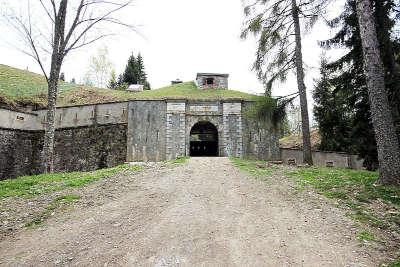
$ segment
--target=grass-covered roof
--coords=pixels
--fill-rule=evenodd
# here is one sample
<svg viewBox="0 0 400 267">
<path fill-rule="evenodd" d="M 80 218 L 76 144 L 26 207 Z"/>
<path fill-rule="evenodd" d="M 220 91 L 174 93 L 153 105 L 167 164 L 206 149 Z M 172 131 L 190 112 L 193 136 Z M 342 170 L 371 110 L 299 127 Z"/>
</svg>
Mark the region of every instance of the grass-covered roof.
<svg viewBox="0 0 400 267">
<path fill-rule="evenodd" d="M 133 100 L 154 100 L 175 99 L 198 100 L 230 100 L 234 99 L 251 100 L 256 99 L 255 95 L 250 94 L 238 91 L 223 89 L 205 89 L 201 90 L 197 88 L 194 82 L 187 82 L 173 85 L 157 89 L 135 93 L 131 92 L 97 88 L 61 82 L 59 88 L 58 106 L 62 106 L 103 103 Z M 43 76 L 38 74 L 0 64 L 0 100 L 3 104 L 14 105 L 35 104 L 39 106 L 45 106 L 47 97 L 47 85 Z"/>
</svg>

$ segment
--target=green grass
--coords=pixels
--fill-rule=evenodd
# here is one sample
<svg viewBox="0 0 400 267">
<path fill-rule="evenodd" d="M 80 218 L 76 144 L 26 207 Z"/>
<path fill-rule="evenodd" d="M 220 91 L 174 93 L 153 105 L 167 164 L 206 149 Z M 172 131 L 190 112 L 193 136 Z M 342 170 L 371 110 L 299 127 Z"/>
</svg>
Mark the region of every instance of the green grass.
<svg viewBox="0 0 400 267">
<path fill-rule="evenodd" d="M 57 191 L 68 188 L 80 187 L 97 180 L 99 180 L 125 170 L 137 171 L 142 168 L 139 166 L 125 164 L 113 168 L 103 169 L 90 172 L 77 172 L 65 173 L 43 174 L 31 176 L 25 176 L 14 179 L 11 179 L 0 181 L 0 198 L 11 197 L 15 196 L 28 197 L 48 192 Z"/>
<path fill-rule="evenodd" d="M 361 241 L 375 241 L 375 236 L 371 233 L 367 231 L 363 230 L 365 231 L 361 231 L 357 233 L 357 239 Z"/>
<path fill-rule="evenodd" d="M 308 186 L 313 188 L 318 192 L 329 198 L 337 199 L 339 204 L 345 206 L 351 210 L 348 215 L 355 220 L 365 223 L 375 227 L 384 228 L 392 227 L 399 232 L 400 218 L 400 188 L 396 187 L 378 185 L 374 184 L 378 176 L 377 172 L 372 172 L 360 170 L 355 170 L 335 168 L 319 168 L 313 167 L 311 168 L 303 168 L 287 171 L 286 175 L 295 178 L 301 189 Z M 378 210 L 370 204 L 379 200 L 392 210 L 389 213 L 382 210 Z"/>
<path fill-rule="evenodd" d="M 247 160 L 236 158 L 230 158 L 235 166 L 267 182 L 270 175 L 280 167 L 285 171 L 285 175 L 294 179 L 298 185 L 299 190 L 310 188 L 327 197 L 336 200 L 338 206 L 344 208 L 348 211 L 347 215 L 358 222 L 359 227 L 364 227 L 357 234 L 357 239 L 363 242 L 369 241 L 382 242 L 384 239 L 382 234 L 377 236 L 370 232 L 363 229 L 387 229 L 384 235 L 391 231 L 400 233 L 400 188 L 396 187 L 377 185 L 375 183 L 379 173 L 360 170 L 355 170 L 335 168 L 321 168 L 315 167 L 290 169 L 284 166 L 274 166 L 267 168 L 260 168 L 259 166 L 266 166 L 264 161 Z M 381 266 L 400 267 L 400 261 L 399 260 Z"/>
<path fill-rule="evenodd" d="M 190 158 L 191 157 L 180 157 L 174 160 L 173 160 L 166 162 L 174 165 L 177 164 L 183 164 L 187 162 Z"/>
<path fill-rule="evenodd" d="M 141 92 L 134 93 L 125 91 L 114 90 L 94 88 L 87 87 L 74 89 L 61 94 L 58 101 L 58 105 L 63 106 L 74 104 L 88 104 L 118 101 L 141 100 L 161 100 L 170 99 L 174 100 L 178 99 L 191 100 L 228 100 L 237 99 L 252 100 L 257 98 L 257 96 L 237 91 L 224 89 L 209 89 L 201 90 L 197 88 L 193 81 L 169 86 L 158 89 L 148 90 Z"/>
<path fill-rule="evenodd" d="M 71 194 L 69 195 L 65 195 L 58 197 L 51 202 L 45 209 L 45 210 L 38 215 L 33 219 L 25 224 L 25 227 L 29 228 L 33 228 L 38 226 L 42 224 L 45 220 L 49 218 L 53 212 L 61 207 L 61 206 L 70 204 L 77 200 L 79 200 L 81 197 L 77 195 Z"/>
<path fill-rule="evenodd" d="M 387 265 L 384 266 L 391 267 L 400 267 L 400 259 L 399 259 L 397 260 L 396 260 L 392 262 Z"/>
<path fill-rule="evenodd" d="M 5 102 L 10 102 L 10 104 L 17 104 L 14 102 L 29 102 L 36 103 L 43 105 L 46 98 L 47 90 L 47 84 L 45 80 L 44 76 L 25 70 L 23 70 L 0 64 L 0 98 Z M 59 91 L 61 94 L 72 89 L 78 86 L 72 84 L 60 81 L 59 86 Z"/>
<path fill-rule="evenodd" d="M 58 106 L 64 106 L 86 104 L 91 104 L 135 100 L 155 100 L 174 99 L 197 100 L 227 100 L 238 99 L 249 100 L 256 99 L 258 96 L 238 91 L 223 89 L 207 89 L 201 90 L 197 88 L 194 82 L 188 82 L 169 86 L 158 89 L 151 90 L 135 93 L 130 92 L 98 88 L 72 84 L 64 82 L 60 82 L 59 87 Z M 47 99 L 47 85 L 43 76 L 41 75 L 0 64 L 0 101 L 11 106 L 18 106 L 18 104 L 36 104 L 40 106 L 45 106 Z"/>
<path fill-rule="evenodd" d="M 169 86 L 154 90 L 144 91 L 136 94 L 137 99 L 166 99 L 164 98 L 173 99 L 191 99 L 202 100 L 200 99 L 209 100 L 238 99 L 248 99 L 250 100 L 255 98 L 255 96 L 251 94 L 245 93 L 238 91 L 223 89 L 198 89 L 194 82 L 188 82 Z"/>
<path fill-rule="evenodd" d="M 23 96 L 36 95 L 46 92 L 47 85 L 45 80 L 43 76 L 30 72 L 26 70 L 22 70 L 4 65 L 0 65 L 0 93 L 8 96 L 15 97 Z"/>
<path fill-rule="evenodd" d="M 263 168 L 267 165 L 265 161 L 259 161 L 246 159 L 236 158 L 232 157 L 234 158 L 230 158 L 234 165 L 240 169 L 251 174 L 253 176 L 260 179 L 265 179 L 273 173 L 277 168 L 276 166 L 267 167 Z M 260 166 L 263 166 L 261 169 Z"/>
<path fill-rule="evenodd" d="M 353 198 L 360 202 L 364 202 L 368 203 L 379 198 L 388 203 L 400 205 L 400 189 L 395 187 L 383 186 L 374 184 L 378 176 L 377 172 L 373 172 L 361 170 L 355 170 L 335 168 L 319 168 L 313 167 L 311 168 L 301 168 L 287 172 L 287 175 L 298 178 L 298 181 L 303 185 L 310 185 L 328 197 L 333 198 L 348 199 Z"/>
</svg>

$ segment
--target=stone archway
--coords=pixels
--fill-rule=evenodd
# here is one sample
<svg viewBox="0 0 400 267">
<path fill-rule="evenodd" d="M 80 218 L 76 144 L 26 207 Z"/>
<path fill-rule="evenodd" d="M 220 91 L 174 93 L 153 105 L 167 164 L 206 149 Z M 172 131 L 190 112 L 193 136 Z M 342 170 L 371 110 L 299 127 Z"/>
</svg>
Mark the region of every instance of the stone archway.
<svg viewBox="0 0 400 267">
<path fill-rule="evenodd" d="M 189 150 L 190 156 L 219 156 L 218 137 L 218 131 L 215 125 L 208 121 L 200 121 L 193 125 L 190 131 L 190 146 Z"/>
</svg>

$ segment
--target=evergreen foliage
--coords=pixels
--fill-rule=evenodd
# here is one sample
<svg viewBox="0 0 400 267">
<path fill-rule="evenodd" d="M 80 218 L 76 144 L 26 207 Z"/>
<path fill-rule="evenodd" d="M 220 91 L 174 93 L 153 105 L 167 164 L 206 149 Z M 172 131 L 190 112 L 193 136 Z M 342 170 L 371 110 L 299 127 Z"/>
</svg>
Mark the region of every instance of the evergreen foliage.
<svg viewBox="0 0 400 267">
<path fill-rule="evenodd" d="M 300 23 L 293 18 L 293 11 L 297 12 L 297 16 L 306 27 L 311 27 L 325 8 L 327 0 L 312 0 L 305 2 L 300 1 L 298 2 L 290 0 L 272 0 L 270 1 L 260 0 L 243 2 L 247 5 L 244 10 L 246 20 L 244 24 L 244 28 L 241 34 L 241 38 L 246 39 L 250 33 L 256 37 L 258 45 L 256 53 L 256 58 L 253 67 L 260 81 L 264 83 L 266 95 L 271 95 L 272 86 L 275 81 L 285 81 L 289 72 L 296 69 L 296 45 L 300 45 L 295 41 L 295 24 Z"/>
<path fill-rule="evenodd" d="M 272 125 L 276 126 L 280 123 L 284 122 L 286 115 L 286 108 L 287 104 L 291 102 L 293 98 L 289 100 L 285 99 L 286 100 L 278 100 L 267 96 L 263 96 L 258 98 L 255 102 L 255 104 L 250 107 L 245 111 L 245 115 L 250 118 L 256 119 Z"/>
<path fill-rule="evenodd" d="M 327 60 L 323 54 L 321 61 L 320 79 L 317 82 L 313 93 L 313 97 L 315 101 L 314 112 L 315 119 L 319 122 L 319 131 L 321 135 L 321 140 L 320 149 L 328 151 L 347 151 L 351 150 L 349 140 L 350 120 L 347 116 L 348 112 L 343 109 L 347 108 L 339 91 L 335 91 L 335 88 L 332 83 L 330 74 L 327 69 Z"/>
<path fill-rule="evenodd" d="M 147 75 L 145 71 L 144 63 L 143 58 L 140 53 L 139 53 L 136 58 L 133 54 L 129 57 L 124 73 L 119 78 L 119 79 L 118 83 L 121 87 L 123 83 L 130 84 L 139 84 L 144 85 L 144 89 L 146 90 L 150 90 L 151 88 L 149 83 L 147 80 Z"/>
<path fill-rule="evenodd" d="M 378 165 L 376 143 L 371 118 L 370 108 L 363 64 L 363 56 L 359 25 L 357 19 L 355 0 L 347 0 L 344 11 L 336 18 L 328 22 L 329 27 L 340 29 L 335 36 L 328 40 L 321 42 L 321 46 L 327 49 L 338 47 L 347 48 L 348 52 L 337 60 L 321 66 L 321 79 L 316 86 L 314 96 L 316 104 L 315 115 L 319 124 L 321 136 L 321 149 L 328 150 L 353 152 L 358 154 L 365 160 L 365 164 L 368 169 L 376 169 Z M 380 46 L 380 50 L 386 72 L 386 85 L 396 125 L 399 133 L 400 119 L 400 85 L 399 73 L 394 55 L 400 54 L 400 44 L 399 40 L 391 36 L 395 21 L 390 17 L 395 5 L 393 0 L 373 0 L 374 13 Z"/>
<path fill-rule="evenodd" d="M 271 94 L 272 86 L 275 81 L 285 81 L 290 70 L 295 70 L 297 79 L 297 87 L 300 100 L 302 123 L 303 153 L 303 162 L 312 165 L 312 159 L 307 96 L 304 80 L 304 75 L 301 34 L 301 27 L 300 22 L 305 23 L 306 27 L 311 27 L 325 8 L 326 0 L 312 0 L 308 1 L 286 0 L 256 0 L 254 1 L 244 1 L 247 5 L 244 10 L 246 18 L 241 36 L 243 38 L 247 38 L 248 34 L 254 34 L 258 43 L 256 58 L 253 68 L 257 73 L 259 79 L 264 83 L 265 89 L 265 95 L 270 96 Z"/>
<path fill-rule="evenodd" d="M 129 84 L 138 84 L 137 69 L 137 65 L 135 56 L 132 54 L 129 58 L 124 72 L 122 76 L 123 83 L 124 82 L 125 82 Z"/>
</svg>

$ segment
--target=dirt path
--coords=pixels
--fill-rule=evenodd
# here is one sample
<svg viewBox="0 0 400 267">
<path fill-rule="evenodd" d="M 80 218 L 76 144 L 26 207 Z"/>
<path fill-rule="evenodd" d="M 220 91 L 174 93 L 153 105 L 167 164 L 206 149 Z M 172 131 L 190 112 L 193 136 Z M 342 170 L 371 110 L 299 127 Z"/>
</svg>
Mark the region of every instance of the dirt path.
<svg viewBox="0 0 400 267">
<path fill-rule="evenodd" d="M 118 265 L 131 266 L 275 266 L 376 266 L 379 260 L 377 255 L 369 255 L 366 247 L 361 247 L 355 237 L 355 228 L 351 221 L 339 210 L 312 193 L 296 194 L 290 181 L 278 174 L 273 175 L 268 182 L 262 182 L 235 168 L 227 158 L 191 158 L 187 164 L 171 169 L 166 168 L 145 171 L 130 178 L 130 184 L 124 186 L 124 194 L 119 194 L 104 203 L 84 208 L 77 208 L 71 212 L 52 217 L 45 225 L 37 229 L 25 230 L 0 242 L 0 264 L 15 266 L 27 265 L 112 266 Z"/>
</svg>

